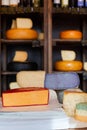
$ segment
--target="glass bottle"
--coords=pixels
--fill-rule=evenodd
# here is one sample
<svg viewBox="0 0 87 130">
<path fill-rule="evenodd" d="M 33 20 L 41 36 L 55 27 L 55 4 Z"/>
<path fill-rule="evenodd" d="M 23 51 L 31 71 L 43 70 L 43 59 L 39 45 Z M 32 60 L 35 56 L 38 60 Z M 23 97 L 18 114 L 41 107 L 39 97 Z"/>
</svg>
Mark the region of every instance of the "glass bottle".
<svg viewBox="0 0 87 130">
<path fill-rule="evenodd" d="M 69 5 L 69 0 L 61 0 L 61 7 L 68 7 Z"/>
<path fill-rule="evenodd" d="M 40 5 L 40 0 L 33 0 L 33 7 L 39 7 Z"/>
<path fill-rule="evenodd" d="M 86 7 L 87 9 L 87 0 L 85 0 L 84 3 L 84 7 Z"/>
<path fill-rule="evenodd" d="M 84 7 L 84 0 L 77 0 L 77 7 L 82 8 L 80 7 Z"/>
<path fill-rule="evenodd" d="M 57 7 L 56 8 L 60 7 L 60 0 L 54 0 L 53 3 L 53 7 Z"/>
<path fill-rule="evenodd" d="M 77 0 L 69 0 L 69 7 L 74 8 L 77 6 Z"/>
<path fill-rule="evenodd" d="M 1 6 L 5 6 L 6 7 L 10 5 L 10 4 L 9 0 L 2 0 L 1 2 Z"/>
</svg>

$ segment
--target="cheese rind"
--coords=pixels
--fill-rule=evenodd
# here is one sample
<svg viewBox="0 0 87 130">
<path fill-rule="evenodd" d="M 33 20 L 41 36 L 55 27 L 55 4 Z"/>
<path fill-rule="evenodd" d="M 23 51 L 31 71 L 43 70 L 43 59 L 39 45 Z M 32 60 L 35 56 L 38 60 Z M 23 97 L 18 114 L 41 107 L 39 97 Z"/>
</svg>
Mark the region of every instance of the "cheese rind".
<svg viewBox="0 0 87 130">
<path fill-rule="evenodd" d="M 76 56 L 76 55 L 75 51 L 69 50 L 61 50 L 61 56 L 63 61 L 66 61 L 64 60 L 69 61 L 75 60 Z"/>
<path fill-rule="evenodd" d="M 32 87 L 30 88 L 25 88 L 19 89 L 9 90 L 2 93 L 2 106 L 6 107 L 17 106 L 26 106 L 41 105 L 47 105 L 48 103 L 49 97 L 49 93 L 48 89 L 42 88 L 38 88 L 38 87 L 36 88 Z"/>
<path fill-rule="evenodd" d="M 78 30 L 64 30 L 66 31 L 61 31 L 60 34 L 60 38 L 63 39 L 82 39 L 82 32 Z"/>
<path fill-rule="evenodd" d="M 16 51 L 14 57 L 13 56 L 13 61 L 17 61 L 22 62 L 26 61 L 28 57 L 28 53 L 25 51 Z"/>
<path fill-rule="evenodd" d="M 54 65 L 55 69 L 55 70 L 64 71 L 77 71 L 81 70 L 83 66 L 81 61 L 56 61 Z"/>
<path fill-rule="evenodd" d="M 16 40 L 26 40 L 37 39 L 38 38 L 38 34 L 36 30 L 32 29 L 23 29 L 25 28 L 21 29 L 22 28 L 18 29 L 10 29 L 6 31 L 6 37 L 7 39 Z"/>
</svg>

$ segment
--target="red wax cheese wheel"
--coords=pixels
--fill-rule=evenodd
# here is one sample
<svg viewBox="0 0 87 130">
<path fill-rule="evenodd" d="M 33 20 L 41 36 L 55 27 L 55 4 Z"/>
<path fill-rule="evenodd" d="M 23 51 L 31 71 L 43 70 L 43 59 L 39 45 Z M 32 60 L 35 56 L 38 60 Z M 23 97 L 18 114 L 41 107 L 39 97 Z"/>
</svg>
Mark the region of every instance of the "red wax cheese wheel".
<svg viewBox="0 0 87 130">
<path fill-rule="evenodd" d="M 82 32 L 81 32 L 77 30 L 68 30 L 60 32 L 60 38 L 63 39 L 82 39 Z"/>
<path fill-rule="evenodd" d="M 32 29 L 10 29 L 6 31 L 6 37 L 7 39 L 18 40 L 23 39 L 24 40 L 33 39 L 37 39 L 38 38 L 38 34 L 37 31 L 36 31 Z"/>
<path fill-rule="evenodd" d="M 54 67 L 55 65 L 55 70 L 64 71 L 78 71 L 82 69 L 82 62 L 80 61 L 56 61 Z"/>
<path fill-rule="evenodd" d="M 2 104 L 4 107 L 17 106 L 26 106 L 39 105 L 43 105 L 48 104 L 49 97 L 49 93 L 48 89 L 44 88 L 34 87 L 36 88 L 32 87 L 28 87 L 30 88 L 23 88 L 19 89 L 21 88 L 18 89 L 8 90 L 2 93 Z"/>
</svg>

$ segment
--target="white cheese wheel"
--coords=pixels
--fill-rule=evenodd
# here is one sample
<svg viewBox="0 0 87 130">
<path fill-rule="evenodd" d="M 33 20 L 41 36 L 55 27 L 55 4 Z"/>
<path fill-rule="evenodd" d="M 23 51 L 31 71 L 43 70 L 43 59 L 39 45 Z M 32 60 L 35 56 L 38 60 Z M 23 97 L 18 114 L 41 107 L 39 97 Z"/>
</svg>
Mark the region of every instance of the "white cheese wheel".
<svg viewBox="0 0 87 130">
<path fill-rule="evenodd" d="M 17 61 L 22 62 L 26 61 L 28 57 L 28 53 L 25 51 L 16 51 L 14 57 L 13 56 L 13 61 Z"/>
<path fill-rule="evenodd" d="M 22 28 L 20 29 L 24 28 L 31 29 L 33 26 L 33 21 L 29 18 L 16 18 L 17 29 L 18 28 Z"/>
<path fill-rule="evenodd" d="M 18 72 L 16 76 L 16 80 L 20 87 L 40 87 L 44 88 L 45 72 L 46 71 L 21 71 L 19 72 Z"/>
<path fill-rule="evenodd" d="M 76 55 L 75 51 L 69 50 L 61 50 L 61 56 L 63 61 L 66 61 L 64 60 L 69 61 L 75 60 L 76 56 Z"/>
</svg>

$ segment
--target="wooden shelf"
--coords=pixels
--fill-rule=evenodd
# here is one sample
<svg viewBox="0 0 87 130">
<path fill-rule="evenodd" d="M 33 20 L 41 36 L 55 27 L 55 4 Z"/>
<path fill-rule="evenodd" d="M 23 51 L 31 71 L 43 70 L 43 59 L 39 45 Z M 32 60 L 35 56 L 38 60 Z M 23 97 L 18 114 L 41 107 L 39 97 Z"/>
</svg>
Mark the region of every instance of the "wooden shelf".
<svg viewBox="0 0 87 130">
<path fill-rule="evenodd" d="M 52 14 L 53 13 L 66 14 L 66 15 L 69 14 L 75 14 L 78 15 L 76 14 L 80 15 L 82 14 L 83 15 L 87 15 L 87 8 L 53 8 L 52 10 Z"/>
<path fill-rule="evenodd" d="M 43 12 L 43 7 L 34 8 L 26 7 L 0 7 L 0 14 L 5 14 L 3 15 L 8 14 L 19 14 L 23 13 L 21 14 L 28 13 L 37 13 L 35 12 L 39 13 L 43 13 L 44 11 Z"/>
</svg>

